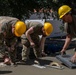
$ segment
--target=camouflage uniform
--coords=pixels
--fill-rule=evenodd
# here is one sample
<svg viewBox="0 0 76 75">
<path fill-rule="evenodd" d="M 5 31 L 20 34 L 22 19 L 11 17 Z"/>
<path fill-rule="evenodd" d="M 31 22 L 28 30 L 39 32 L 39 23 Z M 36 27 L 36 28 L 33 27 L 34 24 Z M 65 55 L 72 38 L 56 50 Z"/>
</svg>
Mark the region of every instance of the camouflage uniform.
<svg viewBox="0 0 76 75">
<path fill-rule="evenodd" d="M 4 58 L 3 57 L 5 51 L 5 47 L 4 43 L 3 34 L 0 34 L 0 58 Z"/>
<path fill-rule="evenodd" d="M 35 56 L 38 57 L 42 56 L 41 55 L 41 51 L 39 47 L 40 45 L 40 40 L 39 35 L 43 35 L 42 29 L 43 25 L 41 23 L 37 22 L 30 22 L 26 24 L 27 28 L 27 30 L 31 27 L 35 27 L 33 29 L 34 31 L 30 36 L 34 43 L 35 43 L 35 47 L 33 48 Z M 22 54 L 22 60 L 27 60 L 25 59 L 29 58 L 30 47 L 30 43 L 26 37 L 24 33 L 21 37 L 21 41 L 23 45 Z"/>
<path fill-rule="evenodd" d="M 12 34 L 12 25 L 13 27 L 18 20 L 19 19 L 11 17 L 1 16 L 0 19 L 0 51 L 3 56 L 5 52 L 5 48 L 9 49 L 8 48 L 8 47 L 11 48 L 11 51 L 9 51 L 7 50 L 9 54 L 12 61 L 13 62 L 14 62 L 16 54 L 16 50 L 15 47 L 17 40 L 14 34 Z M 6 33 L 5 35 L 3 34 Z M 4 46 L 4 47 L 3 48 L 3 46 Z"/>
</svg>

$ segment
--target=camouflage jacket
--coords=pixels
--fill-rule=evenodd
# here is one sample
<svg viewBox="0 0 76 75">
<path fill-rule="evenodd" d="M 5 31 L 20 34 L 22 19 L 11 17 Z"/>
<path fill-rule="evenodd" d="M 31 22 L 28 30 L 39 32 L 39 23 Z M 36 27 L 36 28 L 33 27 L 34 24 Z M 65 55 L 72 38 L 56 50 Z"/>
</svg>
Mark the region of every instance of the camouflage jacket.
<svg viewBox="0 0 76 75">
<path fill-rule="evenodd" d="M 19 20 L 16 18 L 4 16 L 1 16 L 0 19 L 0 34 L 3 34 L 1 33 L 6 32 L 6 34 L 5 38 L 12 38 L 13 37 L 12 30 L 12 26 L 16 24 L 15 23 Z"/>
<path fill-rule="evenodd" d="M 39 22 L 31 22 L 27 23 L 27 30 L 32 27 L 35 29 L 33 29 L 34 31 L 31 35 L 31 36 L 35 35 L 33 36 L 37 35 L 35 36 L 42 35 L 43 35 L 42 29 L 43 25 Z"/>
<path fill-rule="evenodd" d="M 1 49 L 4 44 L 4 42 L 9 44 L 6 45 L 13 43 L 10 41 L 14 41 L 12 40 L 15 39 L 15 37 L 12 33 L 12 26 L 16 24 L 15 23 L 19 20 L 16 18 L 4 16 L 0 16 L 0 48 L 1 46 Z M 5 31 L 6 35 L 5 37 L 3 33 L 4 33 Z"/>
</svg>

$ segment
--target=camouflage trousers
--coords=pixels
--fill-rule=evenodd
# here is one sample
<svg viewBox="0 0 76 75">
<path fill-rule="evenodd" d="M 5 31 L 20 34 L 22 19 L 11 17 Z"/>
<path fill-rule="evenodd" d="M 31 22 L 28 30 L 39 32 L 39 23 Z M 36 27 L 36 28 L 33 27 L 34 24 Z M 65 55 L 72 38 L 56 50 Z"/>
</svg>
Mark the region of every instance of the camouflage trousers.
<svg viewBox="0 0 76 75">
<path fill-rule="evenodd" d="M 6 49 L 8 53 L 8 55 L 13 63 L 15 63 L 16 59 L 17 49 L 16 44 L 17 46 L 16 42 L 17 44 L 17 38 L 12 38 L 14 39 L 6 39 L 5 42 L 6 46 L 7 44 Z"/>
<path fill-rule="evenodd" d="M 30 44 L 28 40 L 29 39 L 23 38 L 21 40 L 22 45 L 23 43 L 22 54 L 22 60 L 30 59 L 29 58 L 30 48 L 31 48 Z M 39 47 L 39 38 L 33 39 L 35 38 L 31 39 L 34 41 L 35 45 L 34 49 L 33 47 L 34 54 L 36 57 L 37 58 L 41 57 L 41 51 Z"/>
<path fill-rule="evenodd" d="M 1 46 L 0 44 L 0 58 L 3 58 L 5 54 L 5 52 L 6 46 Z"/>
</svg>

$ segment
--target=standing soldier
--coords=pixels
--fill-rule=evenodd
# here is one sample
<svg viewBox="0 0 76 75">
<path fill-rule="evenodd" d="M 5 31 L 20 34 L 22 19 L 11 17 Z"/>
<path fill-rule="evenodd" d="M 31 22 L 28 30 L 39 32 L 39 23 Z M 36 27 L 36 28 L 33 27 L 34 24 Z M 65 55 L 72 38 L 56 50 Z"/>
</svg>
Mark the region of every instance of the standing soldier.
<svg viewBox="0 0 76 75">
<path fill-rule="evenodd" d="M 23 47 L 22 52 L 22 60 L 24 61 L 29 58 L 29 53 L 30 47 L 32 47 L 34 51 L 34 53 L 37 59 L 38 58 L 42 56 L 40 55 L 45 55 L 46 57 L 46 54 L 44 52 L 44 45 L 46 37 L 47 36 L 49 36 L 52 32 L 53 29 L 52 24 L 51 24 L 48 22 L 44 23 L 44 25 L 39 22 L 28 22 L 26 25 L 26 33 L 21 36 L 22 40 Z M 42 35 L 42 38 L 39 38 L 39 35 Z"/>
<path fill-rule="evenodd" d="M 16 18 L 4 16 L 1 16 L 0 19 L 0 55 L 1 53 L 4 57 L 4 63 L 7 64 L 11 64 L 11 62 L 15 63 L 16 53 L 16 49 L 17 37 L 19 37 L 26 31 L 26 27 L 25 23 Z M 5 53 L 5 49 L 7 49 L 8 55 L 11 57 L 9 58 Z"/>
</svg>

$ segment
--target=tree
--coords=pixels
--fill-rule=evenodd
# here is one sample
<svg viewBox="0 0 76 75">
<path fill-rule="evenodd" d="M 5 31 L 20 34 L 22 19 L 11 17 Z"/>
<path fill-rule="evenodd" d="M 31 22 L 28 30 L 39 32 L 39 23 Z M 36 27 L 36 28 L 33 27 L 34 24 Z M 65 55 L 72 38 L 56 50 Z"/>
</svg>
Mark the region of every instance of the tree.
<svg viewBox="0 0 76 75">
<path fill-rule="evenodd" d="M 32 12 L 35 7 L 37 9 L 42 7 L 49 8 L 53 7 L 55 11 L 56 10 L 57 11 L 60 6 L 64 4 L 72 5 L 70 6 L 74 8 L 76 7 L 76 5 L 75 0 L 0 0 L 0 15 L 3 16 L 11 16 L 16 17 L 20 19 L 22 19 L 25 14 L 26 18 L 29 18 L 30 14 L 30 12 Z"/>
<path fill-rule="evenodd" d="M 32 8 L 38 7 L 38 2 L 37 4 L 35 0 L 3 0 L 5 1 L 1 0 L 0 1 L 0 12 L 1 10 L 0 15 L 3 16 L 11 16 L 16 17 L 20 19 L 21 19 L 24 14 L 27 14 L 26 18 L 27 17 L 29 16 L 29 10 L 32 11 L 34 9 Z"/>
</svg>

